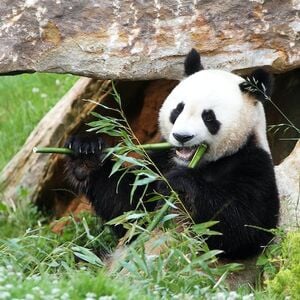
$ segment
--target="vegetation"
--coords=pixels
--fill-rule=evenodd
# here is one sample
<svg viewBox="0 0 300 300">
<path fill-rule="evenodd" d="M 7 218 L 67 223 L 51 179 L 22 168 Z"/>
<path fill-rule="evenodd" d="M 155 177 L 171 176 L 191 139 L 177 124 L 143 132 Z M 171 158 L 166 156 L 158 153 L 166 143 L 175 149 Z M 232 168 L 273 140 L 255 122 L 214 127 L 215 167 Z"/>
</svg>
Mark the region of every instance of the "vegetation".
<svg viewBox="0 0 300 300">
<path fill-rule="evenodd" d="M 74 76 L 66 75 L 42 74 L 25 74 L 17 76 L 1 76 L 0 85 L 0 138 L 1 142 L 0 161 L 0 170 L 4 167 L 7 162 L 20 148 L 24 143 L 27 137 L 37 123 L 49 109 L 55 105 L 55 104 L 74 83 L 78 79 Z"/>
<path fill-rule="evenodd" d="M 277 255 L 272 257 L 273 266 L 276 262 L 277 266 L 278 273 L 275 272 L 275 276 L 271 271 L 271 278 L 267 280 L 267 283 L 270 294 L 275 298 L 281 299 L 285 299 L 289 297 L 292 299 L 298 299 L 300 295 L 300 231 L 288 233 L 286 237 L 283 241 L 281 246 L 279 247 Z"/>
<path fill-rule="evenodd" d="M 0 212 L 0 226 L 1 230 L 0 249 L 0 299 L 107 299 L 128 299 L 130 291 L 129 284 L 107 277 L 102 270 L 102 262 L 91 250 L 98 250 L 108 251 L 111 241 L 107 239 L 107 231 L 103 229 L 95 217 L 88 215 L 81 215 L 81 222 L 75 222 L 72 217 L 67 218 L 71 221 L 62 235 L 54 234 L 44 218 L 37 211 L 35 207 L 22 205 L 26 199 L 21 199 L 15 211 L 2 205 Z M 136 291 L 131 291 L 133 297 Z"/>
<path fill-rule="evenodd" d="M 254 299 L 283 299 L 288 296 L 296 300 L 300 294 L 300 247 L 300 232 L 291 233 L 287 235 L 278 230 L 277 236 L 284 242 L 270 246 L 257 262 L 265 271 L 262 286 L 255 289 L 245 286 L 241 287 L 236 291 L 231 291 L 225 280 L 229 273 L 238 270 L 241 266 L 235 264 L 221 265 L 216 263 L 217 250 L 209 250 L 205 242 L 206 237 L 217 233 L 210 230 L 211 222 L 190 227 L 178 233 L 172 221 L 175 217 L 186 221 L 189 217 L 184 210 L 172 210 L 160 217 L 160 224 L 164 223 L 168 231 L 162 231 L 151 243 L 154 248 L 166 245 L 159 256 L 146 254 L 144 242 L 151 239 L 146 224 L 152 224 L 158 215 L 145 213 L 141 204 L 136 211 L 130 212 L 114 220 L 111 224 L 122 224 L 129 229 L 126 239 L 131 239 L 135 234 L 142 233 L 143 243 L 135 242 L 128 247 L 124 257 L 119 260 L 115 272 L 106 272 L 102 256 L 116 247 L 116 241 L 108 228 L 92 215 L 82 214 L 79 222 L 71 216 L 62 219 L 68 223 L 62 234 L 54 234 L 51 230 L 51 221 L 37 211 L 36 207 L 26 204 L 30 202 L 25 190 L 20 189 L 19 200 L 13 209 L 0 203 L 0 299 L 84 299 L 88 300 L 129 299 L 239 299 L 247 300 Z M 24 75 L 4 79 L 0 84 L 1 94 L 10 99 L 10 110 L 0 110 L 1 139 L 6 143 L 2 143 L 0 164 L 4 165 L 22 143 L 35 124 L 76 79 L 70 76 L 46 75 Z M 135 138 L 122 116 L 122 110 L 118 110 L 121 116 L 119 120 L 94 116 L 102 120 L 91 123 L 93 130 L 102 131 L 114 129 L 114 133 L 124 138 L 126 147 L 117 150 L 115 166 L 113 172 L 123 168 L 122 162 L 134 163 L 142 167 L 139 171 L 129 168 L 128 172 L 134 172 L 137 178 L 135 184 L 143 186 L 158 178 L 165 180 L 161 174 L 149 167 L 152 162 L 144 151 L 136 148 L 132 142 Z M 173 192 L 169 198 L 164 198 L 169 208 L 180 207 L 180 198 Z M 132 158 L 125 155 L 133 150 L 141 154 L 141 158 Z M 12 85 L 20 92 L 11 96 Z M 162 196 L 154 194 L 152 200 L 156 200 Z M 23 87 L 25 78 L 29 88 Z M 38 88 L 40 92 L 35 94 L 33 88 Z M 43 91 L 47 91 L 47 97 L 42 96 Z M 116 101 L 121 101 L 116 94 Z M 58 86 L 61 93 L 57 94 Z M 13 142 L 9 139 L 14 135 Z M 46 98 L 50 100 L 45 105 Z M 6 122 L 11 122 L 6 128 Z M 29 98 L 31 104 L 26 103 Z M 24 101 L 18 102 L 20 98 Z"/>
</svg>

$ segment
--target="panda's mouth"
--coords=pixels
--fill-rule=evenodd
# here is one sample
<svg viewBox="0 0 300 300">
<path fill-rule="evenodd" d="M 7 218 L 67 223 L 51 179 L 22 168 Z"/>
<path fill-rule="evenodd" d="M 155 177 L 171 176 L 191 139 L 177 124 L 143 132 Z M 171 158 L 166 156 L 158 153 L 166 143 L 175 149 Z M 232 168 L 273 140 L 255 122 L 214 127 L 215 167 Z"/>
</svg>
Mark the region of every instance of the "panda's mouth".
<svg viewBox="0 0 300 300">
<path fill-rule="evenodd" d="M 193 146 L 191 147 L 186 147 L 176 148 L 176 150 L 175 152 L 178 158 L 187 162 L 189 162 L 193 157 L 198 147 L 199 146 Z"/>
</svg>

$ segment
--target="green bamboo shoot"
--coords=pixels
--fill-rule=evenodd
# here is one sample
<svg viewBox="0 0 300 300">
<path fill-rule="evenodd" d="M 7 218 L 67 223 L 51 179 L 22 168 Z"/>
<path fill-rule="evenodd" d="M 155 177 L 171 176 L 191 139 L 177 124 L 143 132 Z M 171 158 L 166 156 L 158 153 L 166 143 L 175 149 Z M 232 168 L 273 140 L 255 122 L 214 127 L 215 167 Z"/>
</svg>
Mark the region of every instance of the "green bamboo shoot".
<svg viewBox="0 0 300 300">
<path fill-rule="evenodd" d="M 70 155 L 74 154 L 74 151 L 68 148 L 54 147 L 34 147 L 33 150 L 34 153 L 47 153 L 51 154 L 52 153 L 61 154 Z M 135 146 L 139 149 L 142 149 L 146 151 L 153 150 L 160 150 L 169 149 L 173 146 L 172 145 L 166 142 L 161 142 L 163 143 L 146 144 L 142 145 L 137 145 Z M 109 153 L 114 148 L 108 148 L 104 149 L 105 154 L 106 153 Z"/>
<path fill-rule="evenodd" d="M 193 157 L 188 166 L 190 167 L 188 168 L 195 168 L 197 166 L 205 152 L 207 148 L 207 145 L 203 144 L 201 144 L 197 149 L 193 156 Z"/>
</svg>

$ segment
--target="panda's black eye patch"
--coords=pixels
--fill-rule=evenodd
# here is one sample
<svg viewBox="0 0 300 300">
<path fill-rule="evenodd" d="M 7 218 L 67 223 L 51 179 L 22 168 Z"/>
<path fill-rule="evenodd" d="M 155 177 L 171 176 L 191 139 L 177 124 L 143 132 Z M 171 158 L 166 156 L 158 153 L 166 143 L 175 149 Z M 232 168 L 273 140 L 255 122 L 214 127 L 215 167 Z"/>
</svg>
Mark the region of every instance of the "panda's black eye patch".
<svg viewBox="0 0 300 300">
<path fill-rule="evenodd" d="M 221 124 L 216 118 L 215 114 L 213 110 L 204 110 L 202 113 L 202 118 L 207 128 L 212 135 L 215 135 L 219 131 Z"/>
<path fill-rule="evenodd" d="M 176 120 L 182 111 L 183 111 L 184 107 L 184 103 L 182 102 L 180 102 L 175 109 L 173 109 L 170 115 L 170 118 L 169 119 L 172 124 L 174 124 Z"/>
<path fill-rule="evenodd" d="M 214 114 L 213 110 L 204 110 L 202 113 L 202 118 L 204 122 L 211 122 L 216 120 L 215 114 Z"/>
</svg>

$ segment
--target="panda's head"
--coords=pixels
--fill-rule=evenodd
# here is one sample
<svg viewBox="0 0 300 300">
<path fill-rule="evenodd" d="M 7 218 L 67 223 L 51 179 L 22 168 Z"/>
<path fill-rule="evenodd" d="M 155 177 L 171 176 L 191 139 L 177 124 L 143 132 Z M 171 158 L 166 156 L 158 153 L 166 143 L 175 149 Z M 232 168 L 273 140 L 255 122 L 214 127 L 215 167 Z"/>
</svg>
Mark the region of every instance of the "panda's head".
<svg viewBox="0 0 300 300">
<path fill-rule="evenodd" d="M 159 116 L 159 124 L 161 133 L 164 138 L 177 148 L 175 160 L 181 164 L 188 164 L 199 144 L 204 143 L 209 147 L 204 157 L 204 161 L 213 161 L 236 152 L 245 144 L 250 135 L 254 135 L 257 144 L 268 152 L 269 150 L 266 138 L 265 118 L 262 103 L 270 93 L 271 85 L 271 76 L 262 69 L 257 70 L 248 77 L 260 89 L 256 89 L 244 78 L 229 72 L 218 70 L 203 70 L 200 59 L 200 55 L 193 49 L 187 56 L 185 62 L 185 72 L 188 77 L 177 85 L 162 105 Z"/>
</svg>

